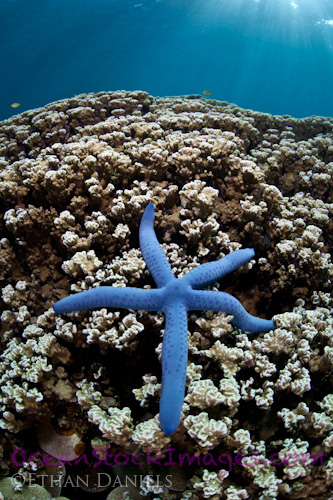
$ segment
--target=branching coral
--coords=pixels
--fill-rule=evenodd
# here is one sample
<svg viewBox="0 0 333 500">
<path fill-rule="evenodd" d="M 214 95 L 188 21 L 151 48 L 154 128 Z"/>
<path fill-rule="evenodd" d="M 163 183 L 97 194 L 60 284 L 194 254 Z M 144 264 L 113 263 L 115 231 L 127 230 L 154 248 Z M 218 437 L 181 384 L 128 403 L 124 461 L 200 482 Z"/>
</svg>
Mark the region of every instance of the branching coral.
<svg viewBox="0 0 333 500">
<path fill-rule="evenodd" d="M 12 446 L 27 446 L 21 430 L 34 427 L 42 415 L 53 414 L 58 423 L 63 421 L 63 412 L 70 412 L 86 443 L 105 434 L 121 452 L 132 453 L 150 449 L 164 455 L 169 447 L 192 456 L 197 450 L 212 455 L 192 469 L 181 498 L 270 499 L 326 499 L 333 482 L 332 385 L 333 381 L 332 266 L 333 205 L 332 184 L 333 154 L 333 119 L 316 117 L 299 120 L 286 116 L 277 117 L 198 97 L 154 98 L 143 92 L 117 92 L 80 95 L 13 117 L 0 124 L 0 230 L 1 330 L 0 391 L 2 466 L 9 468 Z M 154 201 L 157 234 L 176 277 L 240 248 L 255 248 L 257 259 L 210 288 L 233 294 L 253 316 L 275 317 L 276 330 L 260 335 L 246 335 L 233 328 L 229 317 L 219 313 L 189 314 L 188 399 L 183 406 L 182 425 L 169 442 L 157 423 L 160 371 L 155 350 L 159 353 L 164 318 L 158 313 L 98 310 L 56 319 L 50 305 L 64 296 L 102 285 L 154 288 L 137 243 L 138 221 L 146 204 Z M 157 495 L 164 500 L 175 494 L 165 488 Z M 232 471 L 226 455 L 222 464 L 215 458 L 224 453 L 232 458 Z M 237 454 L 247 455 L 247 460 L 236 459 Z M 218 475 L 224 467 L 230 475 Z"/>
</svg>

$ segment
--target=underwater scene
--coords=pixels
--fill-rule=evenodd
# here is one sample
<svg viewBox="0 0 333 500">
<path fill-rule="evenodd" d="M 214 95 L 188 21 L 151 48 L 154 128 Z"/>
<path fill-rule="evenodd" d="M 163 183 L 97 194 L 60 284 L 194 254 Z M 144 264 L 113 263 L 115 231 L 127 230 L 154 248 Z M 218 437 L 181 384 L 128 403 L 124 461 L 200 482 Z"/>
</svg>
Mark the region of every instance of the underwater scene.
<svg viewBox="0 0 333 500">
<path fill-rule="evenodd" d="M 333 2 L 329 0 L 98 0 L 46 1 L 0 0 L 0 368 L 0 500 L 333 500 L 333 299 L 332 295 L 333 183 Z"/>
</svg>

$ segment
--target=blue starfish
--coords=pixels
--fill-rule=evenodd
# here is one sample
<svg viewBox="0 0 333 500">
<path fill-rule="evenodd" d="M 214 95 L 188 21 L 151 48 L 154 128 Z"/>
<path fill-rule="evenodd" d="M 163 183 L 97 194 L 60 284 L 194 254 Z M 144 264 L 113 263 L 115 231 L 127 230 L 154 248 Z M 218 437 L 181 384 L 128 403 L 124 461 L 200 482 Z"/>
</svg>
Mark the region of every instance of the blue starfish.
<svg viewBox="0 0 333 500">
<path fill-rule="evenodd" d="M 165 315 L 165 329 L 162 352 L 162 391 L 160 401 L 160 424 L 166 435 L 171 435 L 180 424 L 180 416 L 185 394 L 186 375 L 188 351 L 187 344 L 187 311 L 192 310 L 200 310 L 223 311 L 233 316 L 232 324 L 239 328 L 248 332 L 266 332 L 274 328 L 273 321 L 254 317 L 248 313 L 237 299 L 226 293 L 215 291 L 201 291 L 196 289 L 216 281 L 246 263 L 254 257 L 254 249 L 242 249 L 231 253 L 217 261 L 206 263 L 192 270 L 180 279 L 175 278 L 166 256 L 157 239 L 154 229 L 154 204 L 148 203 L 140 223 L 139 239 L 142 255 L 158 287 L 157 289 L 143 289 L 131 287 L 117 287 L 103 286 L 66 297 L 52 306 L 57 314 L 94 308 L 109 307 L 156 311 L 163 311 Z"/>
</svg>

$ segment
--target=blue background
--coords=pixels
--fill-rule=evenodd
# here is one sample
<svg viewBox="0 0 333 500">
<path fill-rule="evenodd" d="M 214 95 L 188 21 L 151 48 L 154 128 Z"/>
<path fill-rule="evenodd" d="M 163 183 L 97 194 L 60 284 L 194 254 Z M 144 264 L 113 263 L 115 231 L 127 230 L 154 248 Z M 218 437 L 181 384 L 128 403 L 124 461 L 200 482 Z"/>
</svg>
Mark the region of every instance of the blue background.
<svg viewBox="0 0 333 500">
<path fill-rule="evenodd" d="M 30 108 L 42 106 L 49 102 L 82 93 L 122 89 L 129 90 L 142 89 L 156 96 L 201 93 L 206 89 L 211 92 L 211 98 L 233 102 L 242 107 L 277 114 L 290 114 L 297 117 L 313 115 L 333 116 L 333 0 L 79 0 L 0 0 L 0 120 Z M 22 103 L 18 109 L 10 108 L 13 102 Z"/>
</svg>

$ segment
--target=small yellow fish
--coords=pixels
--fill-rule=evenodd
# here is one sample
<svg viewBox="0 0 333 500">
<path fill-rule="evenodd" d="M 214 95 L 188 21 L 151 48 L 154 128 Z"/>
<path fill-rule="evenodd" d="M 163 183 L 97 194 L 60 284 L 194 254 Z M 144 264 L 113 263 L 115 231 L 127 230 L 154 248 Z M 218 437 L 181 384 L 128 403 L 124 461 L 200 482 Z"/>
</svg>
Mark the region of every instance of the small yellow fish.
<svg viewBox="0 0 333 500">
<path fill-rule="evenodd" d="M 11 104 L 12 109 L 13 108 L 16 108 L 20 106 L 22 104 L 15 102 Z"/>
<path fill-rule="evenodd" d="M 205 95 L 209 95 L 212 93 L 208 90 L 204 90 L 203 93 Z"/>
</svg>

